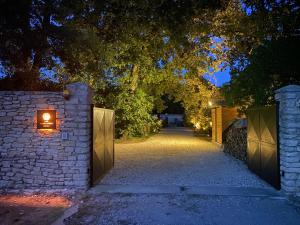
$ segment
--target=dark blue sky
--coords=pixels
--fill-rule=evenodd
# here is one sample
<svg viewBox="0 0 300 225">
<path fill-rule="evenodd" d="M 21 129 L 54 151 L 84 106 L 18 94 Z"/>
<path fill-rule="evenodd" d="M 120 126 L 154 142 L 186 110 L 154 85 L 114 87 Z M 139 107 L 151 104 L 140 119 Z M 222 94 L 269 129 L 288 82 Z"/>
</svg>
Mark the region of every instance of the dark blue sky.
<svg viewBox="0 0 300 225">
<path fill-rule="evenodd" d="M 218 87 L 222 86 L 225 83 L 230 81 L 230 70 L 228 66 L 224 71 L 220 71 L 215 73 L 212 75 L 205 75 L 204 77 L 212 83 L 216 85 Z"/>
</svg>

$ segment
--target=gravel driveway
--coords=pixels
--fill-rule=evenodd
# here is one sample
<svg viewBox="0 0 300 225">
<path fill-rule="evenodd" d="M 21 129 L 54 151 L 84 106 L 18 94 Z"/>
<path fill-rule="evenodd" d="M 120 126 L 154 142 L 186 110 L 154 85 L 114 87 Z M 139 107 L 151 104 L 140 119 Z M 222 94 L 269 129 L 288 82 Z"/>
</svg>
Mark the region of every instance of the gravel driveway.
<svg viewBox="0 0 300 225">
<path fill-rule="evenodd" d="M 116 153 L 115 168 L 108 173 L 97 186 L 89 190 L 77 213 L 68 219 L 66 223 L 70 225 L 83 224 L 229 224 L 233 225 L 254 224 L 300 224 L 300 214 L 287 201 L 282 195 L 249 171 L 245 164 L 223 153 L 218 146 L 211 143 L 205 138 L 194 137 L 191 130 L 184 128 L 168 128 L 144 142 L 127 144 L 116 144 Z"/>
<path fill-rule="evenodd" d="M 116 144 L 116 159 L 115 168 L 102 180 L 101 184 L 136 184 L 159 185 L 184 185 L 191 186 L 206 185 L 239 186 L 266 187 L 266 184 L 259 179 L 247 169 L 245 164 L 235 159 L 228 155 L 223 154 L 219 146 L 211 143 L 206 139 L 201 139 L 193 136 L 193 132 L 189 129 L 183 128 L 169 129 L 164 130 L 159 134 L 144 142 L 132 144 Z"/>
</svg>

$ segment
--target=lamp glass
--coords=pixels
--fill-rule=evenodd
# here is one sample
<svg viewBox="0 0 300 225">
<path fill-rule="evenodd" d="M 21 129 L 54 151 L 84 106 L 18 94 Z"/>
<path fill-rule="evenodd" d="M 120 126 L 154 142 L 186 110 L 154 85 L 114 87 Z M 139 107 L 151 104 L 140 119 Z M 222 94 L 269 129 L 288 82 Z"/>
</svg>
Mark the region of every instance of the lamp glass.
<svg viewBox="0 0 300 225">
<path fill-rule="evenodd" d="M 45 121 L 49 121 L 51 117 L 51 115 L 50 114 L 46 112 L 45 114 L 44 112 L 42 116 Z"/>
</svg>

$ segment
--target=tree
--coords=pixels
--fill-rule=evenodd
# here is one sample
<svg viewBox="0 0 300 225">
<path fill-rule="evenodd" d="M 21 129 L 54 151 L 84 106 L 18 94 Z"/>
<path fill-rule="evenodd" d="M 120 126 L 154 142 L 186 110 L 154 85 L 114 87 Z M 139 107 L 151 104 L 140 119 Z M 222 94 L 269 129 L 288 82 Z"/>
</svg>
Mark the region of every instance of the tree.
<svg viewBox="0 0 300 225">
<path fill-rule="evenodd" d="M 227 100 L 231 105 L 243 106 L 243 110 L 254 105 L 267 105 L 274 104 L 275 100 L 275 90 L 286 85 L 293 84 L 300 84 L 300 71 L 299 67 L 300 47 L 300 39 L 296 35 L 295 37 L 285 38 L 280 38 L 277 40 L 266 41 L 265 44 L 254 50 L 253 54 L 249 58 L 249 63 L 243 70 L 239 71 L 238 70 L 232 71 L 232 78 L 229 84 L 225 85 L 223 89 Z"/>
<path fill-rule="evenodd" d="M 82 81 L 92 86 L 95 90 L 95 103 L 102 107 L 108 107 L 116 109 L 120 133 L 131 135 L 140 135 L 142 125 L 154 122 L 149 115 L 154 107 L 160 111 L 164 108 L 161 99 L 163 95 L 175 96 L 178 101 L 182 101 L 188 115 L 195 121 L 205 122 L 199 115 L 205 115 L 207 98 L 214 92 L 202 78 L 204 74 L 219 70 L 224 60 L 233 65 L 236 60 L 248 57 L 253 46 L 258 46 L 274 26 L 269 29 L 260 29 L 264 26 L 259 21 L 260 15 L 269 15 L 270 12 L 247 15 L 240 1 L 234 0 L 223 1 L 173 0 L 134 1 L 108 0 L 99 1 L 93 0 L 59 0 L 49 1 L 34 0 L 16 1 L 1 0 L 0 25 L 0 62 L 8 76 L 4 80 L 23 89 L 36 90 L 40 84 L 43 69 L 50 69 L 58 78 L 67 77 L 69 82 L 74 81 Z M 137 119 L 128 118 L 133 114 Z M 246 2 L 247 8 L 250 3 Z"/>
<path fill-rule="evenodd" d="M 208 26 L 200 26 L 192 21 L 195 15 L 201 16 L 203 25 L 208 23 L 213 14 L 208 14 L 207 9 L 215 10 L 218 5 L 212 5 L 197 1 L 156 1 L 146 2 L 132 1 L 124 3 L 123 1 L 106 1 L 103 6 L 96 7 L 89 17 L 77 17 L 66 23 L 73 27 L 76 34 L 67 41 L 62 49 L 61 59 L 65 64 L 65 71 L 72 80 L 78 80 L 86 82 L 96 89 L 97 104 L 116 109 L 117 124 L 120 129 L 119 133 L 131 136 L 141 135 L 141 128 L 147 124 L 155 122 L 149 115 L 150 111 L 148 106 L 163 109 L 161 97 L 166 94 L 173 95 L 180 81 L 180 71 L 186 70 L 186 76 L 193 77 L 198 77 L 203 75 L 209 67 L 213 67 L 218 62 L 209 55 L 212 38 Z M 149 101 L 144 101 L 141 97 L 142 96 Z M 98 15 L 103 15 L 100 19 Z"/>
<path fill-rule="evenodd" d="M 14 0 L 1 0 L 0 5 L 0 62 L 4 70 L 6 75 L 12 79 L 7 88 L 17 88 L 17 86 L 27 89 L 39 89 L 40 83 L 40 69 L 44 67 L 50 68 L 54 66 L 55 63 L 53 59 L 53 49 L 51 45 L 56 44 L 59 39 L 61 28 L 54 23 L 54 19 L 57 15 L 61 6 L 60 1 L 48 1 L 26 0 L 22 1 Z M 1 88 L 6 88 L 3 84 Z"/>
<path fill-rule="evenodd" d="M 214 96 L 216 92 L 216 88 L 203 78 L 201 77 L 196 78 L 186 78 L 184 82 L 179 90 L 177 94 L 177 100 L 181 100 L 186 113 L 186 121 L 194 126 L 198 129 L 207 129 L 211 120 L 210 113 L 209 100 Z"/>
<path fill-rule="evenodd" d="M 243 21 L 237 25 L 232 25 L 238 30 L 237 34 L 230 34 L 227 38 L 231 44 L 232 48 L 228 52 L 228 60 L 231 67 L 231 81 L 223 89 L 227 102 L 232 105 L 239 105 L 243 111 L 249 107 L 255 105 L 265 105 L 274 104 L 274 91 L 283 86 L 290 84 L 299 84 L 299 69 L 297 61 L 299 57 L 299 48 L 300 38 L 299 34 L 300 26 L 300 5 L 299 1 L 277 1 L 244 1 L 244 8 L 240 8 L 239 14 L 243 11 L 248 11 L 248 13 L 243 15 Z M 245 25 L 252 21 L 252 26 Z M 241 28 L 243 26 L 249 30 Z"/>
</svg>

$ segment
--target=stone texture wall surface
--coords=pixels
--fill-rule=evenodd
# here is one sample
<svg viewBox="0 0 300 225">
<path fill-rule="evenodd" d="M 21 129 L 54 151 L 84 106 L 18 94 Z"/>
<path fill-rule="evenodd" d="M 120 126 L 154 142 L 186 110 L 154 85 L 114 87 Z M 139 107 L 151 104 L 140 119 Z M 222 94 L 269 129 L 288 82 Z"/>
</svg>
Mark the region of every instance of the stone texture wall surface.
<svg viewBox="0 0 300 225">
<path fill-rule="evenodd" d="M 91 103 L 92 93 L 88 86 L 80 83 L 66 85 L 71 94 L 70 100 L 65 100 L 61 92 L 36 92 L 14 91 L 0 91 L 0 189 L 38 189 L 42 188 L 53 189 L 63 189 L 67 188 L 82 189 L 86 189 L 89 185 L 90 156 L 91 134 Z M 37 110 L 43 110 L 45 109 L 52 109 L 56 110 L 57 126 L 55 130 L 37 130 Z"/>
<path fill-rule="evenodd" d="M 245 161 L 246 161 L 247 155 L 247 127 L 239 128 L 232 126 L 230 126 L 223 135 L 224 140 L 223 141 L 223 150 L 224 152 L 229 154 L 240 160 Z"/>
<path fill-rule="evenodd" d="M 290 85 L 279 89 L 276 93 L 276 100 L 279 101 L 279 134 L 280 156 L 281 187 L 287 194 L 295 196 L 300 197 L 300 86 L 296 85 Z"/>
</svg>

